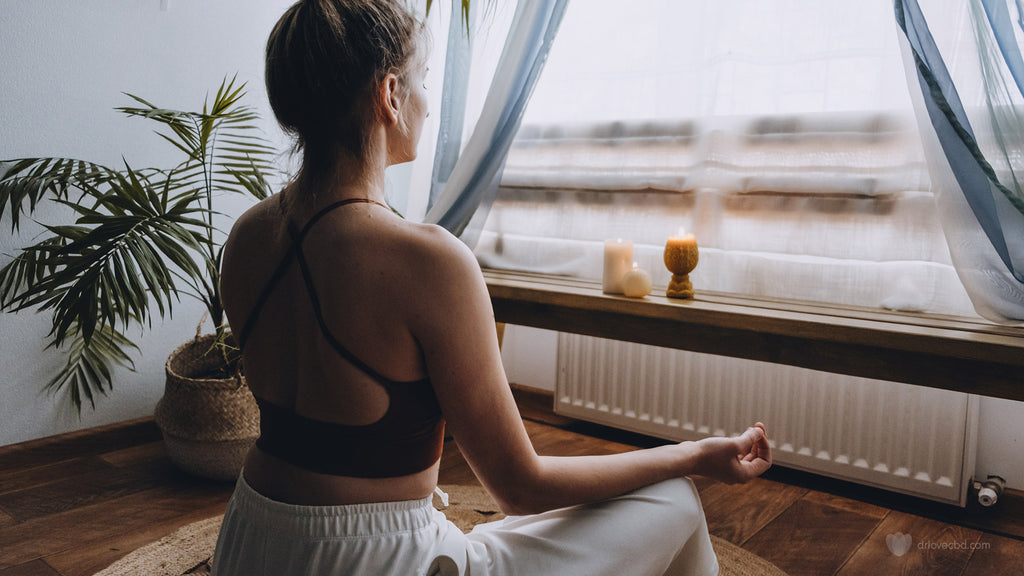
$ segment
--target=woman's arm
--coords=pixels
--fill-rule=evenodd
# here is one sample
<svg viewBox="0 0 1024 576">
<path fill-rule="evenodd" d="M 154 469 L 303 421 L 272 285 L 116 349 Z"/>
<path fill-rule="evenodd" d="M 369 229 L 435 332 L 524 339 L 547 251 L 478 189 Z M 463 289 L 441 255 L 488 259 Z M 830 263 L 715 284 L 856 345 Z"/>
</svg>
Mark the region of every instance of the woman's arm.
<svg viewBox="0 0 1024 576">
<path fill-rule="evenodd" d="M 763 425 L 754 426 L 737 438 L 715 438 L 611 455 L 571 457 L 543 457 L 536 454 L 524 427 L 502 367 L 489 294 L 475 257 L 461 242 L 445 232 L 436 229 L 417 266 L 416 286 L 419 293 L 409 324 L 424 353 L 427 369 L 450 430 L 467 462 L 507 514 L 531 513 L 609 498 L 660 481 L 691 474 L 707 475 L 729 482 L 744 482 L 764 472 L 770 465 L 770 453 Z"/>
</svg>

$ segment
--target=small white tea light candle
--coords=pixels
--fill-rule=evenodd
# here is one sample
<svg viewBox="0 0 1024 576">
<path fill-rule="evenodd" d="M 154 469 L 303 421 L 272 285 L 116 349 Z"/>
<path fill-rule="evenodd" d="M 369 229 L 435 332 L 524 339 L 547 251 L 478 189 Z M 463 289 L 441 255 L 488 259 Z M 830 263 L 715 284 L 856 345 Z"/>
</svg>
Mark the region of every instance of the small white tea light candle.
<svg viewBox="0 0 1024 576">
<path fill-rule="evenodd" d="M 632 262 L 633 248 L 633 242 L 619 238 L 606 240 L 604 245 L 603 292 L 609 294 L 623 294 L 622 279 L 629 270 Z"/>
<path fill-rule="evenodd" d="M 630 271 L 625 274 L 622 280 L 623 294 L 628 297 L 642 298 L 651 293 L 652 289 L 652 277 L 648 272 L 638 267 L 638 263 L 634 262 Z"/>
</svg>

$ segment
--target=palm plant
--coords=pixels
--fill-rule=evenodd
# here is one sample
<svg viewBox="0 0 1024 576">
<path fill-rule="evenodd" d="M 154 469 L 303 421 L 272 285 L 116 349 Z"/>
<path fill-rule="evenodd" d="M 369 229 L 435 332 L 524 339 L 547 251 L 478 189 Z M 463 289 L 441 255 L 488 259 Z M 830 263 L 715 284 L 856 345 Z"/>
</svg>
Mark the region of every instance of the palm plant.
<svg viewBox="0 0 1024 576">
<path fill-rule="evenodd" d="M 183 161 L 169 169 L 131 167 L 126 160 L 121 170 L 71 158 L 26 158 L 0 163 L 0 216 L 9 205 L 13 233 L 18 231 L 22 214 L 32 214 L 44 199 L 68 207 L 77 217 L 73 225 L 46 225 L 42 239 L 25 248 L 0 270 L 0 310 L 17 311 L 35 308 L 53 313 L 48 346 L 66 351 L 67 363 L 44 387 L 52 393 L 65 392 L 80 412 L 85 399 L 94 407 L 97 396 L 113 389 L 112 372 L 116 366 L 134 369 L 131 353 L 139 349 L 125 334 L 130 326 L 150 327 L 155 314 L 166 318 L 182 293 L 198 298 L 205 306 L 222 343 L 227 332 L 219 289 L 222 234 L 215 225 L 214 199 L 230 192 L 262 199 L 270 192 L 267 178 L 275 151 L 258 132 L 256 111 L 242 103 L 245 85 L 225 78 L 212 101 L 207 98 L 200 113 L 163 109 L 128 93 L 138 106 L 115 108 L 127 116 L 151 119 L 162 126 L 155 132 L 183 154 Z"/>
<path fill-rule="evenodd" d="M 471 0 L 460 0 L 461 12 L 464 25 L 468 33 L 468 31 L 470 24 L 470 20 Z M 433 0 L 426 0 L 425 9 L 425 14 L 429 16 L 433 4 Z"/>
</svg>

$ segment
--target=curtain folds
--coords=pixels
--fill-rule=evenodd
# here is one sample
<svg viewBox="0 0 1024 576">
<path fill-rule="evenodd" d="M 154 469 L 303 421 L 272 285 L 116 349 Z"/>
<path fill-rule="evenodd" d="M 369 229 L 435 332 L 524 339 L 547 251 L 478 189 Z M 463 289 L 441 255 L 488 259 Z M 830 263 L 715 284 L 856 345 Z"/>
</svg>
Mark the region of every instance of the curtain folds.
<svg viewBox="0 0 1024 576">
<path fill-rule="evenodd" d="M 471 51 L 470 29 L 460 24 L 463 20 L 462 11 L 453 8 L 450 18 L 445 56 L 444 75 L 439 125 L 427 206 L 428 210 L 436 204 L 458 160 L 461 148 L 465 119 L 470 71 Z M 466 21 L 474 22 L 479 2 L 470 5 L 470 10 Z"/>
<path fill-rule="evenodd" d="M 956 270 L 979 314 L 995 322 L 1024 321 L 1024 157 L 1024 63 L 1013 27 L 1015 23 L 1023 34 L 1018 6 L 1016 19 L 1011 18 L 1007 0 L 973 0 L 953 6 L 928 3 L 934 10 L 927 18 L 918 0 L 894 0 L 896 19 L 903 34 L 901 40 L 909 87 L 916 106 L 919 127 L 942 225 Z"/>
<path fill-rule="evenodd" d="M 520 0 L 480 117 L 471 136 L 448 175 L 444 159 L 452 157 L 452 151 L 461 146 L 461 138 L 439 138 L 434 179 L 443 190 L 426 214 L 424 221 L 443 226 L 471 246 L 475 244 L 491 203 L 494 199 L 506 155 L 517 132 L 525 109 L 538 79 L 569 0 Z"/>
</svg>

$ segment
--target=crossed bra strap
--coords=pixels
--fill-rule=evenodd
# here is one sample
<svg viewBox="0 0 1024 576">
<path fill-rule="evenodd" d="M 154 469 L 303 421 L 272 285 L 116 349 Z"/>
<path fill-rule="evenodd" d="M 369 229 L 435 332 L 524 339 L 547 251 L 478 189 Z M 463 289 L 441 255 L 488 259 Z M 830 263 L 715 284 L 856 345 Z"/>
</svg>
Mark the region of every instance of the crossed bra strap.
<svg viewBox="0 0 1024 576">
<path fill-rule="evenodd" d="M 333 336 L 327 336 L 329 332 L 322 317 L 319 301 L 312 283 L 301 247 L 304 239 L 314 225 L 330 212 L 345 205 L 356 203 L 372 203 L 387 208 L 387 206 L 376 201 L 364 198 L 350 198 L 333 203 L 320 210 L 299 231 L 292 221 L 288 220 L 288 230 L 293 242 L 274 271 L 270 279 L 261 292 L 241 331 L 237 337 L 238 345 L 243 348 L 256 323 L 263 307 L 266 303 L 274 289 L 287 272 L 293 258 L 298 256 L 308 290 L 314 305 L 314 311 L 321 327 L 333 347 L 337 341 Z M 366 367 L 371 375 L 377 373 L 353 356 L 354 363 L 361 368 Z M 279 206 L 283 216 L 283 194 L 279 193 Z M 351 354 L 346 351 L 343 355 L 347 358 Z"/>
<path fill-rule="evenodd" d="M 386 207 L 378 202 L 359 198 L 336 202 L 319 211 L 300 230 L 289 220 L 288 227 L 292 244 L 261 293 L 238 338 L 239 345 L 243 347 L 272 291 L 288 271 L 294 257 L 298 262 L 321 333 L 335 351 L 382 386 L 388 394 L 389 406 L 383 417 L 371 424 L 355 426 L 311 419 L 297 413 L 292 409 L 276 405 L 257 397 L 261 415 L 261 435 L 256 445 L 269 453 L 300 467 L 320 473 L 371 478 L 400 476 L 420 471 L 432 465 L 440 456 L 443 443 L 444 423 L 436 397 L 428 378 L 405 382 L 388 379 L 361 360 L 341 344 L 325 321 L 311 271 L 302 246 L 303 241 L 313 226 L 332 210 L 351 203 L 373 203 Z"/>
</svg>

